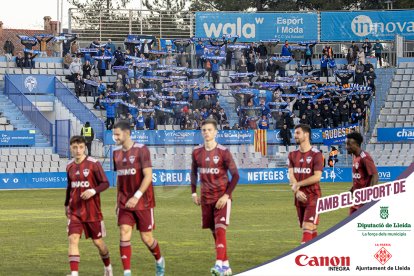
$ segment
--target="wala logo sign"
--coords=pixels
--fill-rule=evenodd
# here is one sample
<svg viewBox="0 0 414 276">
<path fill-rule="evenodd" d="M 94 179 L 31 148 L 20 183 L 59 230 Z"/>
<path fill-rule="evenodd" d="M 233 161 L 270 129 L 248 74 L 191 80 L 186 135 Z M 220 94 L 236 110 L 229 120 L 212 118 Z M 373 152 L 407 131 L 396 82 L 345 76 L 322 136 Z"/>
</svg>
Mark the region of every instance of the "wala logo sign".
<svg viewBox="0 0 414 276">
<path fill-rule="evenodd" d="M 337 257 L 337 256 L 330 257 L 326 256 L 322 256 L 318 257 L 314 256 L 307 256 L 306 254 L 302 254 L 297 256 L 296 255 L 295 261 L 296 265 L 300 266 L 323 267 L 328 267 L 329 272 L 330 271 L 350 271 L 350 257 L 348 256 Z"/>
</svg>

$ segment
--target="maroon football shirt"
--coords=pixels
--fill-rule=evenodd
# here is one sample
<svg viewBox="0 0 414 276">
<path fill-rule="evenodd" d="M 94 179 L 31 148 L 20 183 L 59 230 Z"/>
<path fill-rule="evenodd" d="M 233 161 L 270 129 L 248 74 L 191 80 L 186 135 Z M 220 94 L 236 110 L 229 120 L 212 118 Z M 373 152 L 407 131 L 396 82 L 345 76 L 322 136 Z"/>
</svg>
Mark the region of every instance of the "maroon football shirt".
<svg viewBox="0 0 414 276">
<path fill-rule="evenodd" d="M 225 147 L 219 144 L 215 148 L 209 151 L 205 149 L 204 145 L 199 146 L 194 149 L 192 155 L 192 164 L 191 179 L 192 193 L 196 193 L 197 177 L 198 172 L 200 176 L 201 188 L 201 204 L 211 204 L 217 202 L 219 198 L 226 193 L 231 197 L 231 194 L 235 187 L 239 178 L 237 167 L 229 150 Z M 229 170 L 232 177 L 231 181 L 229 181 L 228 172 Z"/>
<path fill-rule="evenodd" d="M 132 210 L 124 207 L 129 199 L 133 197 L 140 187 L 143 179 L 144 178 L 143 169 L 152 167 L 149 150 L 144 144 L 135 143 L 128 151 L 125 151 L 121 148 L 114 150 L 113 154 L 114 170 L 117 171 L 117 177 L 118 193 L 117 198 L 118 208 Z M 144 192 L 134 210 L 143 210 L 155 207 L 155 200 L 152 182 L 151 183 L 147 190 Z"/>
<path fill-rule="evenodd" d="M 353 176 L 353 184 L 352 191 L 370 186 L 372 175 L 378 173 L 375 165 L 373 160 L 369 154 L 362 150 L 359 156 L 354 156 L 353 163 L 352 178 Z"/>
<path fill-rule="evenodd" d="M 68 182 L 66 194 L 65 206 L 69 206 L 70 214 L 77 217 L 84 222 L 92 222 L 101 221 L 103 218 L 100 205 L 100 197 L 99 193 L 105 190 L 109 187 L 109 182 L 100 163 L 91 157 L 86 157 L 80 164 L 76 164 L 73 160 L 68 163 L 67 168 L 67 180 Z M 94 189 L 97 193 L 88 200 L 84 200 L 81 198 L 81 194 L 88 189 Z"/>
<path fill-rule="evenodd" d="M 322 154 L 317 148 L 313 148 L 307 152 L 303 153 L 298 150 L 290 152 L 288 156 L 288 167 L 293 169 L 294 175 L 297 181 L 298 182 L 313 176 L 315 171 L 323 171 L 323 161 Z M 312 206 L 317 204 L 317 199 L 321 197 L 321 191 L 320 187 L 319 182 L 309 185 L 300 187 L 300 191 L 304 192 L 307 197 L 307 202 L 303 203 L 299 201 L 295 198 L 295 205 L 307 205 Z"/>
</svg>

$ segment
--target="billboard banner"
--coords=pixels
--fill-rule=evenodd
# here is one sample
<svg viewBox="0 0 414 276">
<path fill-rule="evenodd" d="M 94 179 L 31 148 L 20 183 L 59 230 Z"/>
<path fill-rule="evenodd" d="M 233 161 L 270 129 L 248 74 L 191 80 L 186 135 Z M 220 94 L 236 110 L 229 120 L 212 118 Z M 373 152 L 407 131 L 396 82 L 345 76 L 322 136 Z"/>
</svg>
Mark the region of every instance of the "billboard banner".
<svg viewBox="0 0 414 276">
<path fill-rule="evenodd" d="M 34 146 L 35 144 L 35 130 L 19 130 L 15 131 L 0 131 L 0 146 Z"/>
<path fill-rule="evenodd" d="M 414 128 L 378 128 L 377 131 L 377 141 L 380 142 L 414 142 Z"/>
<path fill-rule="evenodd" d="M 257 42 L 261 40 L 278 39 L 282 41 L 286 40 L 293 41 L 318 40 L 318 18 L 317 13 L 261 13 L 211 12 L 196 12 L 196 37 L 221 38 L 224 34 L 235 35 L 239 36 L 239 41 L 248 42 Z"/>
<path fill-rule="evenodd" d="M 364 11 L 342 12 L 321 12 L 321 41 L 361 41 L 367 38 L 372 41 L 377 39 L 381 41 L 390 41 L 394 40 L 397 34 L 402 36 L 406 39 L 410 40 L 414 39 L 414 10 L 402 10 L 400 11 Z"/>
</svg>

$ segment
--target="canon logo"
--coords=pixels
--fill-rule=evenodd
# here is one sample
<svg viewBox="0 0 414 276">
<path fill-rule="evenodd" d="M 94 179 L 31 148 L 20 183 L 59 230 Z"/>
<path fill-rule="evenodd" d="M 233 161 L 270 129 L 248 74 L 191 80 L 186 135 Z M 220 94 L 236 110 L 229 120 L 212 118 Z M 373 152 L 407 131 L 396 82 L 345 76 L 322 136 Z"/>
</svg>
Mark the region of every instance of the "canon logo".
<svg viewBox="0 0 414 276">
<path fill-rule="evenodd" d="M 344 267 L 345 266 L 350 266 L 350 257 L 335 257 L 316 257 L 314 256 L 310 257 L 306 255 L 302 254 L 303 255 L 298 255 L 295 259 L 295 263 L 299 266 L 333 266 L 335 267 L 340 266 Z"/>
<path fill-rule="evenodd" d="M 309 174 L 311 173 L 311 169 L 309 168 L 299 168 L 295 167 L 294 169 L 294 173 L 305 174 Z"/>
</svg>

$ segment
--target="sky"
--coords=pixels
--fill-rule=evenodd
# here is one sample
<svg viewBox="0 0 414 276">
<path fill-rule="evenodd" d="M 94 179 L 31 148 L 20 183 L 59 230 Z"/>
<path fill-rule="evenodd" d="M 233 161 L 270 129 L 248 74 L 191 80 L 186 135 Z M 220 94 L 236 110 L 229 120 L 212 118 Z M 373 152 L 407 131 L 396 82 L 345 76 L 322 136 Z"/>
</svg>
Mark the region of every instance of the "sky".
<svg viewBox="0 0 414 276">
<path fill-rule="evenodd" d="M 54 22 L 57 18 L 57 2 L 62 0 L 1 0 L 2 5 L 0 11 L 0 19 L 3 23 L 3 28 L 24 29 L 43 29 L 43 16 L 51 16 Z M 68 24 L 68 9 L 71 7 L 67 1 L 63 0 L 63 28 L 67 28 Z M 139 0 L 133 0 L 131 4 L 127 7 L 133 9 L 137 9 L 139 5 Z"/>
</svg>

